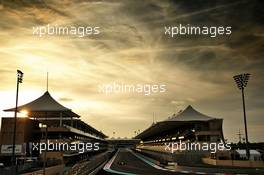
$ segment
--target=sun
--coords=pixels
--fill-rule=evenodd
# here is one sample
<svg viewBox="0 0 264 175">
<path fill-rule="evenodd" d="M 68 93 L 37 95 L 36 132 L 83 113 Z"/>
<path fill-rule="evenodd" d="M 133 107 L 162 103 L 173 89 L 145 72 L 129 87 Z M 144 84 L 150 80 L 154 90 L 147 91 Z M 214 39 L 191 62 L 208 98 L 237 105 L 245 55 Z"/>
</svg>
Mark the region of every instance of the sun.
<svg viewBox="0 0 264 175">
<path fill-rule="evenodd" d="M 22 110 L 21 112 L 20 110 L 20 114 L 22 114 L 21 117 L 28 117 L 28 111 L 26 110 Z"/>
</svg>

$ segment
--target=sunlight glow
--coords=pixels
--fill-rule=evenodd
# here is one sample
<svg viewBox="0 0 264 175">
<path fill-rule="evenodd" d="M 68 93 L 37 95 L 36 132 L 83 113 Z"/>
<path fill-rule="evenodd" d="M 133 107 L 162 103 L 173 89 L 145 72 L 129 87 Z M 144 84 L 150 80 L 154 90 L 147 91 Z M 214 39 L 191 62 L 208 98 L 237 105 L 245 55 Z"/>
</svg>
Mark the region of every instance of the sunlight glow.
<svg viewBox="0 0 264 175">
<path fill-rule="evenodd" d="M 21 117 L 28 117 L 28 111 L 27 110 L 23 110 L 19 112 L 22 114 Z"/>
</svg>

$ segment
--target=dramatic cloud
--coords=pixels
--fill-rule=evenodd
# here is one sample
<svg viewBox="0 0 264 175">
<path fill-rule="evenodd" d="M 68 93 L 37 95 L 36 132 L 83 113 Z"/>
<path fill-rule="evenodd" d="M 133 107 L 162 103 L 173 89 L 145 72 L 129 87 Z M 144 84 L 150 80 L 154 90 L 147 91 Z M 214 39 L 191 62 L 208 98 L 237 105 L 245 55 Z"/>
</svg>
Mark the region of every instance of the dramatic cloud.
<svg viewBox="0 0 264 175">
<path fill-rule="evenodd" d="M 264 56 L 263 51 L 264 45 L 263 2 L 255 0 L 223 0 L 211 1 L 191 0 L 187 1 L 129 0 L 57 1 L 45 0 L 47 1 L 31 0 L 15 1 L 3 0 L 0 6 L 0 55 L 1 63 L 0 72 L 1 84 L 0 89 L 1 99 L 6 98 L 0 103 L 2 109 L 14 106 L 16 68 L 22 69 L 25 74 L 24 81 L 21 85 L 20 96 L 20 105 L 41 95 L 46 89 L 46 72 L 49 71 L 49 92 L 63 104 L 82 116 L 83 120 L 110 136 L 116 131 L 116 136 L 134 136 L 134 131 L 140 129 L 141 131 L 151 125 L 154 111 L 156 120 L 163 120 L 190 104 L 200 111 L 211 116 L 224 118 L 224 135 L 231 141 L 237 141 L 237 133 L 239 129 L 243 130 L 243 125 L 240 93 L 233 81 L 232 76 L 238 73 L 248 72 L 252 74 L 249 84 L 246 90 L 246 100 L 248 112 L 249 137 L 251 141 L 264 141 L 263 132 L 263 97 L 264 80 L 263 76 Z M 181 23 L 197 26 L 232 26 L 232 34 L 214 38 L 206 36 L 184 36 L 171 38 L 164 34 L 164 26 L 175 26 Z M 68 26 L 100 26 L 100 34 L 81 38 L 73 36 L 51 36 L 39 37 L 32 34 L 33 27 L 48 25 L 46 24 Z M 165 84 L 167 89 L 165 93 L 156 94 L 149 96 L 132 93 L 104 94 L 99 92 L 99 85 L 115 82 L 126 84 Z"/>
</svg>

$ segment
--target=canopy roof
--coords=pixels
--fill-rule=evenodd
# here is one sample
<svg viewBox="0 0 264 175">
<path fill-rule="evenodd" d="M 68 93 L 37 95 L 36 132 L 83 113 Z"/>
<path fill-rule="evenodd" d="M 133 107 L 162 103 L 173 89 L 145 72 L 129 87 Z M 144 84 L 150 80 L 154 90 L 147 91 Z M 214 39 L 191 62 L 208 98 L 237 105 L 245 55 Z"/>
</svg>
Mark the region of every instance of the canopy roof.
<svg viewBox="0 0 264 175">
<path fill-rule="evenodd" d="M 63 117 L 79 117 L 77 118 L 81 117 L 75 113 L 71 111 L 71 109 L 65 107 L 59 103 L 52 97 L 48 91 L 46 91 L 42 96 L 33 101 L 23 105 L 19 106 L 18 106 L 17 110 L 20 111 L 26 110 L 29 114 L 30 117 L 43 117 L 43 113 L 45 113 L 46 116 L 58 116 L 61 112 L 63 115 Z M 15 111 L 15 108 L 10 108 L 10 109 L 3 110 L 7 112 L 14 111 Z"/>
<path fill-rule="evenodd" d="M 197 111 L 191 106 L 189 105 L 187 108 L 177 114 L 172 115 L 172 116 L 165 120 L 153 124 L 148 128 L 135 137 L 135 138 L 140 139 L 142 139 L 155 136 L 161 134 L 161 133 L 165 133 L 171 130 L 172 130 L 182 127 L 180 126 L 185 126 L 191 124 L 189 123 L 194 123 L 207 122 L 213 120 L 217 120 L 222 123 L 222 119 L 214 118 L 203 114 Z"/>
<path fill-rule="evenodd" d="M 185 109 L 186 110 L 181 111 L 177 114 L 175 114 L 171 117 L 168 117 L 170 118 L 164 121 L 206 121 L 210 120 L 215 119 L 215 118 L 205 115 L 201 113 L 196 110 L 190 105 Z"/>
</svg>

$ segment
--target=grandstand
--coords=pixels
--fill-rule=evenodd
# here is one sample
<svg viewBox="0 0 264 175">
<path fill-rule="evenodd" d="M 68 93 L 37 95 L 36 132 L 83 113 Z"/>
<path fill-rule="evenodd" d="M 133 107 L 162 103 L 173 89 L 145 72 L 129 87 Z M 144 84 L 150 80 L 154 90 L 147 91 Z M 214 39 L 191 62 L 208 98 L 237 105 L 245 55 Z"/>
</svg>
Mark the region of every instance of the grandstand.
<svg viewBox="0 0 264 175">
<path fill-rule="evenodd" d="M 197 164 L 201 163 L 201 158 L 209 156 L 210 151 L 196 150 L 195 151 L 191 150 L 182 151 L 180 150 L 176 151 L 172 154 L 167 148 L 168 143 L 178 144 L 179 143 L 217 143 L 224 142 L 222 127 L 223 119 L 208 116 L 197 111 L 192 106 L 188 106 L 187 108 L 183 110 L 178 112 L 178 114 L 174 114 L 167 119 L 153 124 L 148 128 L 136 136 L 135 139 L 141 139 L 141 143 L 137 145 L 137 150 L 151 157 L 159 160 L 162 162 L 166 162 L 175 161 L 179 163 L 191 164 L 189 163 Z"/>
<path fill-rule="evenodd" d="M 41 162 L 46 162 L 47 166 L 52 162 L 56 162 L 66 164 L 73 164 L 81 160 L 84 160 L 97 154 L 105 152 L 108 148 L 108 143 L 105 139 L 107 136 L 81 120 L 79 115 L 75 113 L 70 109 L 65 107 L 59 103 L 52 97 L 47 90 L 42 96 L 31 102 L 17 107 L 17 112 L 26 111 L 28 117 L 22 118 L 17 118 L 17 124 L 15 150 L 17 160 L 29 159 L 33 160 L 37 160 Z M 11 164 L 12 149 L 14 130 L 14 118 L 4 117 L 2 121 L 0 139 L 1 150 L 0 157 L 0 161 L 4 162 L 7 166 Z M 33 144 L 40 143 L 59 143 L 71 145 L 71 144 L 80 143 L 85 144 L 90 142 L 92 146 L 95 142 L 99 144 L 99 149 L 86 150 L 81 152 L 77 150 L 59 150 L 39 152 L 32 149 Z M 4 112 L 14 112 L 16 108 L 5 109 Z"/>
<path fill-rule="evenodd" d="M 165 120 L 156 123 L 152 125 L 147 129 L 142 132 L 135 137 L 137 139 L 141 139 L 145 143 L 157 143 L 175 141 L 180 141 L 178 140 L 186 141 L 190 141 L 192 142 L 197 141 L 201 142 L 202 141 L 217 142 L 224 141 L 223 136 L 222 127 L 223 119 L 208 116 L 201 113 L 196 110 L 191 106 L 188 106 L 185 110 L 181 111 L 177 114 L 173 114 L 172 116 Z"/>
</svg>

